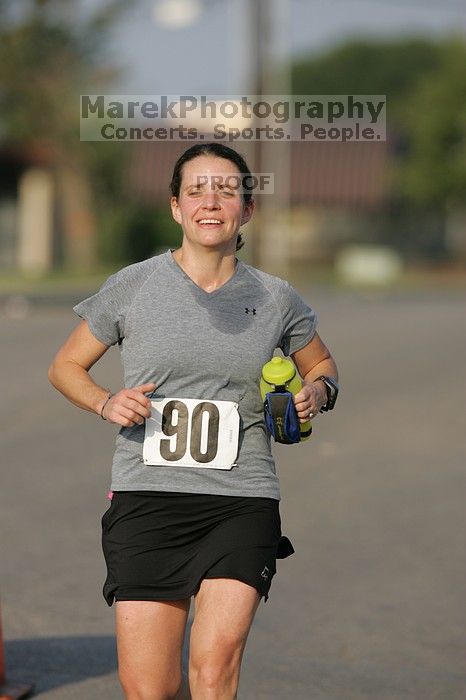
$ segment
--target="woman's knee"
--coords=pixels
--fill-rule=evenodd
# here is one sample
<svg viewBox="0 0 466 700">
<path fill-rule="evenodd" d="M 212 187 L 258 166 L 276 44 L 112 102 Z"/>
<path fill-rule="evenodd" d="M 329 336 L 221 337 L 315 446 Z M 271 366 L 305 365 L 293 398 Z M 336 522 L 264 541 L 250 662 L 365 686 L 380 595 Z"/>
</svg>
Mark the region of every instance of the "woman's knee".
<svg viewBox="0 0 466 700">
<path fill-rule="evenodd" d="M 182 678 L 181 674 L 175 674 L 164 679 L 162 678 L 156 682 L 148 680 L 143 677 L 136 677 L 120 671 L 119 676 L 121 685 L 125 694 L 126 700 L 174 700 L 179 697 L 179 693 L 182 686 Z"/>
<path fill-rule="evenodd" d="M 209 689 L 222 688 L 227 686 L 234 688 L 237 686 L 239 679 L 242 651 L 237 645 L 220 644 L 218 650 L 208 653 L 191 655 L 189 666 L 189 675 L 190 683 Z"/>
<path fill-rule="evenodd" d="M 117 603 L 117 637 L 119 678 L 127 700 L 167 700 L 176 696 L 182 681 L 182 647 L 189 602 L 121 601 Z"/>
</svg>

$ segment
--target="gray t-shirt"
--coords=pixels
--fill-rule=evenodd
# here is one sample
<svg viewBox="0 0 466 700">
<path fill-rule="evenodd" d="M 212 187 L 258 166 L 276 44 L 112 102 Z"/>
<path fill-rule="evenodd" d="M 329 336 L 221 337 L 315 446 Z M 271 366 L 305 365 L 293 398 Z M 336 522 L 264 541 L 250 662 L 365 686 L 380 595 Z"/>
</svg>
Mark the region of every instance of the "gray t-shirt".
<svg viewBox="0 0 466 700">
<path fill-rule="evenodd" d="M 128 388 L 153 381 L 157 386 L 153 396 L 187 398 L 237 402 L 240 416 L 239 448 L 236 465 L 229 470 L 198 467 L 150 466 L 144 464 L 142 454 L 144 426 L 121 428 L 117 436 L 112 471 L 111 490 L 146 490 L 243 496 L 259 496 L 280 499 L 279 483 L 263 416 L 263 404 L 259 390 L 261 369 L 279 347 L 286 356 L 300 349 L 312 339 L 316 326 L 316 316 L 288 282 L 263 272 L 238 260 L 234 274 L 223 286 L 209 293 L 197 286 L 178 264 L 170 251 L 126 267 L 110 277 L 97 293 L 74 307 L 74 312 L 87 321 L 94 336 L 107 345 L 119 344 L 124 372 L 124 385 Z"/>
</svg>

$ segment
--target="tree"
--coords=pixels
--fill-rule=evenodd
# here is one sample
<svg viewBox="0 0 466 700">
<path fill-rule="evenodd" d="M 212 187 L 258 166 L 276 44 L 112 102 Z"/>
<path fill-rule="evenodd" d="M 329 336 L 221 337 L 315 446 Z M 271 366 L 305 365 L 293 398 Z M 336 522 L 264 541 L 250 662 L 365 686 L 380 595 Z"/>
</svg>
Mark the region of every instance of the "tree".
<svg viewBox="0 0 466 700">
<path fill-rule="evenodd" d="M 292 86 L 294 94 L 335 95 L 343 94 L 364 95 L 386 95 L 389 118 L 399 123 L 403 119 L 404 101 L 409 99 L 412 90 L 421 78 L 437 68 L 441 64 L 442 45 L 423 38 L 397 38 L 388 40 L 355 39 L 316 56 L 303 57 L 294 64 L 292 71 Z"/>
<path fill-rule="evenodd" d="M 455 207 L 465 203 L 466 195 L 466 44 L 459 40 L 452 40 L 443 47 L 440 63 L 435 70 L 429 72 L 420 82 L 410 98 L 404 126 L 408 137 L 409 146 L 401 169 L 400 190 L 417 203 L 434 207 Z"/>
<path fill-rule="evenodd" d="M 460 38 L 448 38 L 436 41 L 420 38 L 398 38 L 389 40 L 355 40 L 316 56 L 300 59 L 293 68 L 293 90 L 295 94 L 364 94 L 371 95 L 383 94 L 387 96 L 387 128 L 394 158 L 393 179 L 393 194 L 410 207 L 427 206 L 431 209 L 444 210 L 446 205 L 463 200 L 466 190 L 466 59 L 466 42 Z"/>
<path fill-rule="evenodd" d="M 117 74 L 115 68 L 106 64 L 102 49 L 105 45 L 105 37 L 114 22 L 129 5 L 128 0 L 109 0 L 91 13 L 85 11 L 81 4 L 70 0 L 0 0 L 0 134 L 2 141 L 26 150 L 38 145 L 49 154 L 54 163 L 62 214 L 62 229 L 68 250 L 65 256 L 78 266 L 85 267 L 91 264 L 93 241 L 93 218 L 96 207 L 92 204 L 93 192 L 101 178 L 102 166 L 99 162 L 102 151 L 101 144 L 84 143 L 79 140 L 79 94 L 101 91 Z M 102 161 L 107 164 L 111 154 L 114 162 L 107 169 L 117 177 L 115 150 L 108 149 Z"/>
<path fill-rule="evenodd" d="M 14 2 L 2 0 L 0 4 L 0 105 L 2 137 L 12 140 L 33 141 L 39 138 L 63 145 L 68 150 L 81 151 L 76 141 L 79 124 L 78 98 L 81 92 L 106 83 L 116 75 L 115 69 L 103 64 L 102 48 L 104 36 L 118 16 L 127 5 L 127 0 L 109 0 L 104 7 L 90 16 L 85 16 L 78 3 L 67 0 L 18 0 Z"/>
</svg>

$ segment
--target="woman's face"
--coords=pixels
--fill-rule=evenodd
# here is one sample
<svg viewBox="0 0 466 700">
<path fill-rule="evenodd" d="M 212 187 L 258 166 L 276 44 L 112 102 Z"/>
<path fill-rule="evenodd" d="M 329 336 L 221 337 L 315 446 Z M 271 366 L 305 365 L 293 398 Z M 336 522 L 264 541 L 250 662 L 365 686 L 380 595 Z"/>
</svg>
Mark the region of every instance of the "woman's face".
<svg viewBox="0 0 466 700">
<path fill-rule="evenodd" d="M 235 251 L 238 229 L 251 218 L 254 208 L 253 201 L 245 205 L 238 183 L 239 170 L 234 163 L 226 159 L 210 155 L 201 155 L 184 164 L 182 171 L 182 178 L 179 197 L 172 197 L 171 206 L 174 219 L 182 226 L 184 235 L 190 242 L 212 248 L 220 248 Z"/>
</svg>

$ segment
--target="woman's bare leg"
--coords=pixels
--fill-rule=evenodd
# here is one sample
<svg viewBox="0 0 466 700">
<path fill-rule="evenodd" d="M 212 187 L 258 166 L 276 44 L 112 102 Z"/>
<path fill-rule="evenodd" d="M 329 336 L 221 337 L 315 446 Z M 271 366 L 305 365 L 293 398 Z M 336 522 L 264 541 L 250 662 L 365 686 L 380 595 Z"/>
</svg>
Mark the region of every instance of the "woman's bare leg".
<svg viewBox="0 0 466 700">
<path fill-rule="evenodd" d="M 189 681 L 192 700 L 235 700 L 239 681 L 241 662 L 249 631 L 256 611 L 260 602 L 260 596 L 256 589 L 238 580 L 220 578 L 203 580 L 199 591 L 195 598 L 195 613 L 190 638 L 190 652 Z"/>
<path fill-rule="evenodd" d="M 167 700 L 176 698 L 182 681 L 182 646 L 190 602 L 189 599 L 177 601 L 117 601 L 116 606 L 116 628 L 118 655 L 119 677 L 127 700 Z"/>
</svg>

